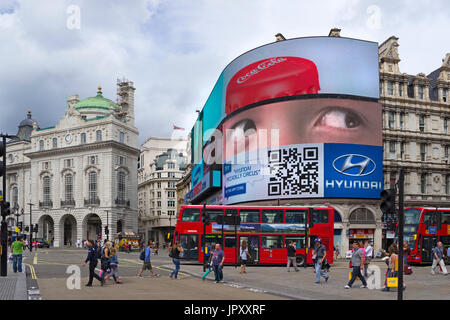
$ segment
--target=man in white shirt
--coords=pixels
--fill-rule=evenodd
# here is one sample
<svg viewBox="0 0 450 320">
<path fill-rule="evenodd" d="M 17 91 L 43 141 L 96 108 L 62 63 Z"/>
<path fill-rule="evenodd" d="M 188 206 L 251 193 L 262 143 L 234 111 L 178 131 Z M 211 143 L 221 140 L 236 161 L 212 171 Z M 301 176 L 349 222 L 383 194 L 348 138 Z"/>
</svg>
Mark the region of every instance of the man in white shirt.
<svg viewBox="0 0 450 320">
<path fill-rule="evenodd" d="M 368 276 L 367 272 L 368 266 L 370 263 L 373 256 L 373 248 L 370 244 L 369 240 L 366 240 L 364 246 L 366 255 L 364 265 L 364 276 L 366 277 Z"/>
</svg>

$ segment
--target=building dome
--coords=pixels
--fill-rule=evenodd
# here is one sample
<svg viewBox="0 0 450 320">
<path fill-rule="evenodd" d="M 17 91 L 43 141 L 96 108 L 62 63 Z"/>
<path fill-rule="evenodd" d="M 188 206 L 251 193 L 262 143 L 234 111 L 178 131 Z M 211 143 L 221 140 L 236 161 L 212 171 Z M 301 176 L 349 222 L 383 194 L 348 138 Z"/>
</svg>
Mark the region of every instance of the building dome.
<svg viewBox="0 0 450 320">
<path fill-rule="evenodd" d="M 89 112 L 90 111 L 96 113 L 100 111 L 108 111 L 111 109 L 118 110 L 118 105 L 114 101 L 104 98 L 102 94 L 101 88 L 99 85 L 97 95 L 94 97 L 89 97 L 80 101 L 75 105 L 75 109 L 79 110 L 82 114 L 85 111 Z"/>
</svg>

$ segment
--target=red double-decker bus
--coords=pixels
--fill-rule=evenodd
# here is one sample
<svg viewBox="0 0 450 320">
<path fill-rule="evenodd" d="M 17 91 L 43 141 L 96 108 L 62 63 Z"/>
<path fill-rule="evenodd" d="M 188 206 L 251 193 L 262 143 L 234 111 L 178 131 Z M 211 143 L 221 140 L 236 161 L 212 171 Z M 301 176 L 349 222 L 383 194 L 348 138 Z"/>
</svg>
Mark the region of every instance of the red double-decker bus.
<svg viewBox="0 0 450 320">
<path fill-rule="evenodd" d="M 408 242 L 411 252 L 407 259 L 408 263 L 415 264 L 427 264 L 432 263 L 433 257 L 432 250 L 436 245 L 439 240 L 443 243 L 445 252 L 450 245 L 450 208 L 413 207 L 404 208 L 404 241 Z M 397 243 L 398 234 L 395 234 L 395 240 Z"/>
<path fill-rule="evenodd" d="M 207 233 L 203 234 L 203 225 L 202 220 L 203 206 L 187 205 L 181 207 L 177 220 L 173 241 L 179 241 L 184 250 L 183 259 L 203 262 L 203 250 L 207 247 L 211 248 L 215 243 L 220 243 L 225 253 L 225 263 L 234 263 L 238 261 L 239 247 L 244 239 L 247 243 L 251 258 L 249 263 L 258 264 L 285 264 L 287 260 L 287 253 L 286 244 L 291 240 L 296 242 L 297 265 L 302 265 L 306 262 L 312 265 L 311 250 L 305 247 L 312 248 L 317 237 L 321 239 L 327 250 L 327 260 L 333 264 L 334 212 L 334 208 L 330 207 L 265 206 L 207 206 L 206 210 L 211 222 L 206 228 Z M 240 225 L 217 224 L 217 215 L 232 216 L 240 216 Z M 307 224 L 311 227 L 306 229 Z"/>
</svg>

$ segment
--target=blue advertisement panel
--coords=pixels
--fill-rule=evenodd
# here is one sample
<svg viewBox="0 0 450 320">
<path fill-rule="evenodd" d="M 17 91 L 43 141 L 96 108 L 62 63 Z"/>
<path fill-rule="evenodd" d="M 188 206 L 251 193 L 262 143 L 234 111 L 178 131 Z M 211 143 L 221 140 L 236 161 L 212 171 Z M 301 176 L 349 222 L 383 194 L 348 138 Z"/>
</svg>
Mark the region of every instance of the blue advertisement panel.
<svg viewBox="0 0 450 320">
<path fill-rule="evenodd" d="M 332 198 L 379 198 L 380 193 L 383 189 L 382 152 L 382 147 L 350 144 L 325 144 L 324 148 L 325 158 L 324 165 L 325 187 L 324 196 Z"/>
<path fill-rule="evenodd" d="M 383 186 L 382 157 L 382 147 L 363 145 L 327 143 L 323 144 L 313 144 L 281 146 L 277 149 L 266 149 L 258 154 L 266 156 L 258 158 L 257 164 L 233 164 L 229 163 L 224 166 L 223 179 L 223 204 L 228 204 L 265 199 L 314 198 L 378 198 Z"/>
</svg>

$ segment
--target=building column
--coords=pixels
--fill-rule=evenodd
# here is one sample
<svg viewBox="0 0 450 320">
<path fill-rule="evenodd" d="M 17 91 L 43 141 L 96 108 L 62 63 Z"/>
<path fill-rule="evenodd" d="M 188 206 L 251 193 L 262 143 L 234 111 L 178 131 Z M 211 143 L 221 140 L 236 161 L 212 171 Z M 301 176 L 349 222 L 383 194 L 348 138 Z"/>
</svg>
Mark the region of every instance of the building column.
<svg viewBox="0 0 450 320">
<path fill-rule="evenodd" d="M 373 245 L 374 251 L 374 256 L 376 256 L 376 254 L 381 248 L 382 250 L 382 226 L 381 224 L 377 224 L 377 226 L 374 232 L 374 241 Z"/>
<path fill-rule="evenodd" d="M 62 248 L 63 246 L 63 242 L 61 238 L 61 230 L 60 226 L 61 222 L 59 219 L 56 221 L 54 221 L 54 235 L 53 233 L 54 239 L 54 247 L 57 248 Z"/>
</svg>

